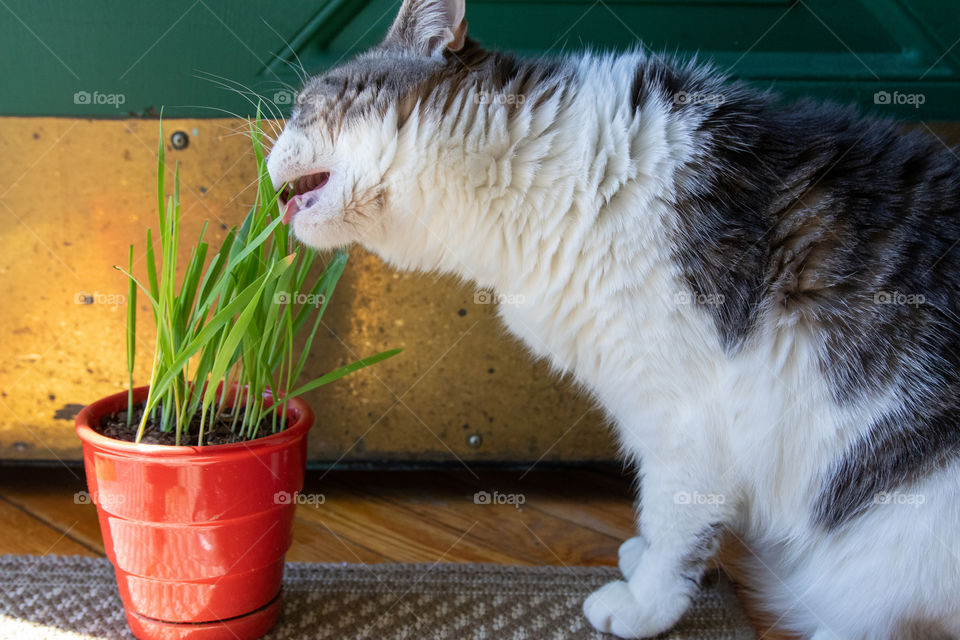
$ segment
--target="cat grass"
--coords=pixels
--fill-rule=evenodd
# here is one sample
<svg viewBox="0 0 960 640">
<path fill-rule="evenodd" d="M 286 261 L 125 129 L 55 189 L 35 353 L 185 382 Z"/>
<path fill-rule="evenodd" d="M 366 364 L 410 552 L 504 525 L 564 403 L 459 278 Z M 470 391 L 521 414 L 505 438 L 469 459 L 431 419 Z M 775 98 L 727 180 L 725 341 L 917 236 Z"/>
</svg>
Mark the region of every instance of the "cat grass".
<svg viewBox="0 0 960 640">
<path fill-rule="evenodd" d="M 134 245 L 130 246 L 126 268 L 116 267 L 129 277 L 126 344 L 129 408 L 133 397 L 133 374 L 137 353 L 136 319 L 138 295 L 147 299 L 156 329 L 148 396 L 141 411 L 127 410 L 125 419 L 130 427 L 134 415 L 141 415 L 134 440 L 140 442 L 149 426 L 174 435 L 174 442 L 204 444 L 204 436 L 230 415 L 229 428 L 241 441 L 283 430 L 286 420 L 288 400 L 400 353 L 399 348 L 376 353 L 309 380 L 301 379 L 319 325 L 348 259 L 345 251 L 337 251 L 318 276 L 310 276 L 317 255 L 299 245 L 282 223 L 276 192 L 268 174 L 259 117 L 249 127 L 257 168 L 257 199 L 240 225 L 229 230 L 218 251 L 208 259 L 207 222 L 189 249 L 189 257 L 180 279 L 176 269 L 182 250 L 180 233 L 181 213 L 179 166 L 174 172 L 172 195 L 165 194 L 165 165 L 162 124 L 158 149 L 158 221 L 159 255 L 155 249 L 152 229 L 146 233 L 146 280 L 134 276 Z M 296 305 L 303 299 L 317 304 Z"/>
</svg>

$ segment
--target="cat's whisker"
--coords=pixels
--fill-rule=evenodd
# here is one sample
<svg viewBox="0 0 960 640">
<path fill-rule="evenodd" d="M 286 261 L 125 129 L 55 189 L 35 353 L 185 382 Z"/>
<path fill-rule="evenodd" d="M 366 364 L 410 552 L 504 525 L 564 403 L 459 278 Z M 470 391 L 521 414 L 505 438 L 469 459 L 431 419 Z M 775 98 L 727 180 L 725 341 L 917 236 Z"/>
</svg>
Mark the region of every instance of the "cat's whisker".
<svg viewBox="0 0 960 640">
<path fill-rule="evenodd" d="M 286 124 L 286 120 L 282 115 L 282 109 L 277 105 L 275 101 L 271 100 L 265 96 L 260 95 L 259 97 L 263 104 L 270 113 L 271 117 L 267 119 L 274 135 L 271 139 L 273 140 L 281 134 L 283 128 Z"/>
<path fill-rule="evenodd" d="M 177 105 L 178 108 L 193 109 L 207 109 L 221 112 L 238 120 L 243 121 L 249 121 L 249 116 L 239 114 L 235 112 L 219 107 L 207 105 Z"/>
<path fill-rule="evenodd" d="M 287 60 L 276 54 L 273 54 L 279 59 L 288 64 L 293 71 L 297 74 L 302 84 L 308 80 L 309 76 L 302 63 L 296 51 L 287 40 L 262 17 L 261 19 L 267 27 L 277 35 L 293 55 L 299 66 L 299 73 L 295 66 Z"/>
<path fill-rule="evenodd" d="M 262 102 L 265 106 L 266 98 L 243 84 L 215 74 L 201 70 L 197 72 L 204 75 L 199 75 L 195 72 L 194 77 L 204 80 L 221 88 L 239 95 L 249 102 L 253 106 L 259 110 Z M 259 99 L 259 103 L 252 100 L 249 94 L 251 94 Z"/>
<path fill-rule="evenodd" d="M 302 69 L 288 60 L 281 56 L 272 52 L 270 55 L 290 68 L 295 74 L 301 82 L 301 84 L 305 83 L 308 78 L 302 75 Z"/>
<path fill-rule="evenodd" d="M 238 120 L 247 121 L 249 117 L 223 108 L 207 105 L 171 105 L 177 108 L 190 109 L 205 109 L 218 111 Z"/>
<path fill-rule="evenodd" d="M 239 190 L 237 192 L 232 198 L 223 205 L 225 207 L 231 204 L 239 197 L 248 191 L 250 188 L 258 183 L 259 179 L 260 178 L 256 177 L 249 183 L 246 186 Z"/>
<path fill-rule="evenodd" d="M 235 127 L 231 127 L 220 125 L 212 125 L 216 128 L 230 132 L 222 135 L 224 137 L 229 137 L 242 136 L 247 138 L 251 138 L 250 125 L 252 121 L 247 118 L 242 118 L 243 124 Z M 265 132 L 262 132 L 262 136 L 270 140 L 271 144 L 275 142 L 275 140 L 269 138 Z M 261 123 L 267 121 L 261 119 Z"/>
<path fill-rule="evenodd" d="M 306 78 L 302 75 L 302 68 L 294 64 L 287 59 L 280 55 L 275 53 L 270 53 L 270 56 L 274 58 L 288 67 L 297 77 L 302 83 L 306 82 Z"/>
<path fill-rule="evenodd" d="M 246 100 L 259 111 L 262 105 L 266 108 L 270 114 L 270 119 L 282 119 L 276 106 L 273 102 L 252 89 L 241 83 L 212 73 L 200 70 L 199 72 L 211 77 L 193 74 L 194 76 L 207 81 L 226 90 L 233 92 L 242 97 Z M 247 94 L 251 94 L 259 99 L 258 102 L 254 102 L 252 98 Z"/>
<path fill-rule="evenodd" d="M 280 81 L 274 82 L 288 92 L 291 99 L 297 95 L 297 90 L 287 83 Z M 276 110 L 280 114 L 282 114 L 283 110 L 274 100 L 271 100 L 265 96 L 261 96 L 262 99 L 270 103 Z M 281 126 L 285 126 L 285 118 L 278 114 L 274 119 L 281 123 Z M 278 136 L 282 133 L 282 129 L 276 132 Z"/>
<path fill-rule="evenodd" d="M 194 109 L 206 109 L 218 111 L 230 116 L 247 124 L 236 129 L 232 129 L 228 127 L 218 126 L 218 128 L 230 131 L 227 137 L 231 137 L 237 135 L 241 135 L 251 139 L 251 132 L 249 129 L 249 125 L 252 121 L 248 116 L 244 116 L 222 108 L 205 105 L 175 105 L 179 108 Z M 276 139 L 270 136 L 266 132 L 262 132 L 263 137 L 270 141 L 270 146 L 276 143 Z M 272 123 L 272 120 L 261 120 L 261 122 L 267 122 Z"/>
</svg>

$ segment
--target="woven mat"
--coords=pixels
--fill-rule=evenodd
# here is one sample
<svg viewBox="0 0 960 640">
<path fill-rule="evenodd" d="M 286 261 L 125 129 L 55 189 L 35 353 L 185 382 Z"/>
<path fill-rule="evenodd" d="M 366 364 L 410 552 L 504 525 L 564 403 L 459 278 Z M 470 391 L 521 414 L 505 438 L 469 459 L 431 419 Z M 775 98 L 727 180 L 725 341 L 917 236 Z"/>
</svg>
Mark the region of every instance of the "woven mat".
<svg viewBox="0 0 960 640">
<path fill-rule="evenodd" d="M 533 567 L 450 564 L 382 564 L 378 565 L 287 563 L 284 580 L 284 609 L 279 625 L 266 637 L 275 640 L 327 639 L 412 640 L 525 640 L 608 639 L 590 628 L 580 610 L 587 593 L 620 575 L 615 568 L 559 567 Z M 0 556 L 0 639 L 132 639 L 127 629 L 112 569 L 108 560 L 73 556 L 7 556 Z M 755 638 L 726 578 L 718 572 L 708 574 L 702 594 L 676 629 L 661 638 L 672 640 L 751 640 Z"/>
</svg>

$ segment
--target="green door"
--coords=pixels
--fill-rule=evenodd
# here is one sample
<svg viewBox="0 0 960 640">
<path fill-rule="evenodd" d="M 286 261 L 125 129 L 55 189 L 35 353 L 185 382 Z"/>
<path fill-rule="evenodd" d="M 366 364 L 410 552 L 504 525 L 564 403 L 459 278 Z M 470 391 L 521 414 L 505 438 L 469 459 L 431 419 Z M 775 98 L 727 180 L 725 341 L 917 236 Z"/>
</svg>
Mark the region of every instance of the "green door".
<svg viewBox="0 0 960 640">
<path fill-rule="evenodd" d="M 0 4 L 1 115 L 57 115 L 111 117 L 156 114 L 162 107 L 169 116 L 251 115 L 260 95 L 286 112 L 301 64 L 309 72 L 317 72 L 379 41 L 400 5 L 396 0 L 323 0 L 319 2 L 194 0 L 136 3 L 125 0 L 6 0 Z M 472 36 L 488 45 L 535 55 L 556 54 L 584 49 L 624 49 L 637 46 L 709 59 L 720 69 L 791 96 L 808 95 L 858 104 L 865 108 L 912 119 L 960 119 L 960 2 L 925 0 L 468 0 L 467 15 Z"/>
</svg>

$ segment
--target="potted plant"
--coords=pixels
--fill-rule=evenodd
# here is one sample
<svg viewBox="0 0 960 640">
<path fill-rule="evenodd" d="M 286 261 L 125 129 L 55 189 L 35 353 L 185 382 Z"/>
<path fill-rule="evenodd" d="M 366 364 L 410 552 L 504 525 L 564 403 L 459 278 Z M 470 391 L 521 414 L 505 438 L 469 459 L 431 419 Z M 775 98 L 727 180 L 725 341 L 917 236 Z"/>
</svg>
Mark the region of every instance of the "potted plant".
<svg viewBox="0 0 960 640">
<path fill-rule="evenodd" d="M 129 279 L 126 341 L 129 390 L 94 402 L 77 415 L 76 431 L 82 441 L 87 483 L 98 513 L 107 555 L 113 564 L 130 628 L 138 638 L 258 638 L 267 632 L 277 620 L 285 553 L 291 542 L 296 493 L 302 488 L 308 432 L 314 415 L 298 395 L 398 353 L 396 349 L 365 358 L 298 386 L 309 349 L 347 257 L 338 252 L 314 281 L 308 272 L 315 255 L 298 250 L 279 213 L 276 194 L 267 174 L 259 122 L 250 127 L 258 171 L 258 199 L 240 226 L 229 230 L 218 252 L 207 260 L 209 246 L 200 235 L 177 282 L 180 217 L 178 168 L 172 195 L 165 200 L 162 131 L 158 162 L 159 262 L 148 229 L 145 283 L 133 277 L 133 246 L 124 272 Z M 133 369 L 136 353 L 136 310 L 138 297 L 148 300 L 157 329 L 150 385 L 134 388 Z M 294 349 L 294 338 L 303 333 L 306 341 L 298 356 Z"/>
</svg>

